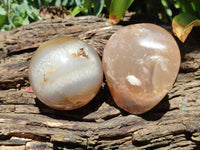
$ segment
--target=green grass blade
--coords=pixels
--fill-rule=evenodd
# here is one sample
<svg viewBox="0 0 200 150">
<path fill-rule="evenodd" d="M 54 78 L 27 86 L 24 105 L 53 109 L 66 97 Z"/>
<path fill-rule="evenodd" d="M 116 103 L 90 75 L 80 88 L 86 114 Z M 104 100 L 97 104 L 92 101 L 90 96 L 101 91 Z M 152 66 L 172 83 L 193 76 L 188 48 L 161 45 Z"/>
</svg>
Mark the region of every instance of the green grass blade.
<svg viewBox="0 0 200 150">
<path fill-rule="evenodd" d="M 91 8 L 92 4 L 92 0 L 84 0 L 83 4 L 84 8 L 86 8 L 87 11 L 85 13 L 88 15 L 92 15 L 92 11 Z"/>
<path fill-rule="evenodd" d="M 98 15 L 102 12 L 104 5 L 104 0 L 94 0 L 94 10 L 93 14 L 96 16 L 100 16 Z"/>
<path fill-rule="evenodd" d="M 80 9 L 83 14 L 87 15 L 91 15 L 92 14 L 91 10 L 91 6 L 92 0 L 75 0 L 75 1 L 78 7 L 79 5 L 79 7 L 83 9 Z"/>
<path fill-rule="evenodd" d="M 193 0 L 193 2 L 192 2 L 195 10 L 198 16 L 200 17 L 200 0 Z"/>
<path fill-rule="evenodd" d="M 125 12 L 133 2 L 135 0 L 112 0 L 110 5 L 109 16 L 109 22 L 112 24 L 117 24 L 123 16 L 124 16 Z"/>
<path fill-rule="evenodd" d="M 77 6 L 71 11 L 73 15 L 74 16 L 78 15 L 81 11 L 79 7 Z"/>
<path fill-rule="evenodd" d="M 187 13 L 185 12 L 193 14 L 194 12 L 193 7 L 192 9 L 192 4 L 190 0 L 177 0 L 180 4 L 181 9 L 183 13 Z"/>
<path fill-rule="evenodd" d="M 0 27 L 3 26 L 6 20 L 7 13 L 4 8 L 0 7 Z"/>
<path fill-rule="evenodd" d="M 82 2 L 81 0 L 75 0 L 77 7 L 78 5 L 81 9 L 83 7 Z"/>
</svg>

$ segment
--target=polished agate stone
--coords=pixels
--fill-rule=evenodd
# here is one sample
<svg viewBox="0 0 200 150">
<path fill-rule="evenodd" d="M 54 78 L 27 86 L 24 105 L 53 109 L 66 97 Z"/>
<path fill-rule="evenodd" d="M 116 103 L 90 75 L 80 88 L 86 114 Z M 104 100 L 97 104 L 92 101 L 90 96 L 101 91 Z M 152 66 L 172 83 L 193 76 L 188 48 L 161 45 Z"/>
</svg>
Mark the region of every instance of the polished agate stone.
<svg viewBox="0 0 200 150">
<path fill-rule="evenodd" d="M 178 46 L 176 42 L 172 36 L 166 30 L 159 26 L 152 24 L 146 23 L 141 24 L 137 24 L 124 27 L 112 35 L 108 41 L 105 47 L 103 57 L 103 67 L 106 78 L 107 83 L 114 100 L 119 107 L 133 114 L 141 114 L 151 109 L 161 101 L 172 87 L 178 73 L 180 65 L 180 54 Z"/>
<path fill-rule="evenodd" d="M 40 46 L 32 58 L 30 63 L 29 70 L 29 77 L 32 88 L 38 99 L 50 107 L 57 109 L 64 110 L 70 110 L 78 108 L 85 105 L 95 97 L 100 88 L 102 84 L 103 76 L 103 72 L 100 58 L 94 49 L 86 43 L 75 38 L 70 38 L 66 37 L 46 42 Z"/>
</svg>

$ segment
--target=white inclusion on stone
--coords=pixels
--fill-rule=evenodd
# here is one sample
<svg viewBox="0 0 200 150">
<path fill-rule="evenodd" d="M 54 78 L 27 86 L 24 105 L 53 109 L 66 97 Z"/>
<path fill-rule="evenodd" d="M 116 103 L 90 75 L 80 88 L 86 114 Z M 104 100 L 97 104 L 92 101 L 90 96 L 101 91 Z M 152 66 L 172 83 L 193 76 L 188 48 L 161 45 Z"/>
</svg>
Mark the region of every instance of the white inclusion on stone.
<svg viewBox="0 0 200 150">
<path fill-rule="evenodd" d="M 144 63 L 144 59 L 141 58 L 136 60 L 138 64 L 143 64 Z"/>
<path fill-rule="evenodd" d="M 161 64 L 161 69 L 164 71 L 168 71 L 168 68 L 166 67 L 166 63 L 168 63 L 169 59 L 163 59 L 163 61 L 161 61 L 160 66 Z"/>
<path fill-rule="evenodd" d="M 140 45 L 141 45 L 145 47 L 154 49 L 158 49 L 162 50 L 166 48 L 166 47 L 158 42 L 153 41 L 146 39 L 141 39 L 140 41 Z"/>
<path fill-rule="evenodd" d="M 163 57 L 161 56 L 155 55 L 150 57 L 152 61 L 162 61 Z"/>
<path fill-rule="evenodd" d="M 169 70 L 168 69 L 166 66 L 166 64 L 169 60 L 165 58 L 161 57 L 163 56 L 161 56 L 155 55 L 150 57 L 151 59 L 151 60 L 159 62 L 162 70 L 165 71 Z"/>
<path fill-rule="evenodd" d="M 149 71 L 146 67 L 143 67 L 144 74 L 145 72 L 146 74 L 150 72 Z"/>
<path fill-rule="evenodd" d="M 141 82 L 138 78 L 133 75 L 128 75 L 126 78 L 131 85 L 140 86 L 141 86 Z"/>
</svg>

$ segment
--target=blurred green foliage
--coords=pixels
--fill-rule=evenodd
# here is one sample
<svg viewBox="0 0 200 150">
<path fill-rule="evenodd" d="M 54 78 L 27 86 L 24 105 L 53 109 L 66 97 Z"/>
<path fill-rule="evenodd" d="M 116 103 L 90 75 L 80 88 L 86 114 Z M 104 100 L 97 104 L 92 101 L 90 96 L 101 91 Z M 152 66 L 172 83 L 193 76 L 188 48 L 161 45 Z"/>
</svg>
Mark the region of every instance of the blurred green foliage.
<svg viewBox="0 0 200 150">
<path fill-rule="evenodd" d="M 199 23 L 200 13 L 200 0 L 142 0 L 144 1 L 138 0 L 0 0 L 0 30 L 5 31 L 10 30 L 19 26 L 28 24 L 34 21 L 41 20 L 42 18 L 38 16 L 39 11 L 42 6 L 56 6 L 60 7 L 60 6 L 64 7 L 68 10 L 75 16 L 87 15 L 91 15 L 100 16 L 98 15 L 103 14 L 110 17 L 110 23 L 117 24 L 123 16 L 126 10 L 134 12 L 138 14 L 142 14 L 148 17 L 153 18 L 159 19 L 165 22 L 170 23 L 175 16 L 174 23 L 175 21 L 176 25 L 180 25 L 184 24 L 186 26 L 197 20 L 197 23 Z M 195 20 L 190 20 L 195 17 Z M 182 13 L 185 14 L 187 15 L 182 15 Z M 192 24 L 195 25 L 200 25 L 198 24 Z M 188 19 L 189 16 L 192 17 Z"/>
<path fill-rule="evenodd" d="M 102 11 L 104 7 L 104 0 L 1 0 L 0 3 L 0 29 L 1 31 L 5 31 L 10 30 L 19 26 L 28 24 L 34 21 L 37 21 L 42 19 L 42 18 L 38 16 L 39 11 L 42 6 L 62 6 L 66 7 L 69 11 L 71 11 L 74 16 L 79 15 L 94 15 L 98 16 Z"/>
<path fill-rule="evenodd" d="M 1 0 L 0 5 L 0 27 L 1 31 L 3 31 L 10 30 L 19 26 L 28 24 L 33 21 L 36 21 L 41 19 L 38 15 L 39 9 L 30 5 L 29 4 L 27 0 L 19 1 L 21 0 Z"/>
<path fill-rule="evenodd" d="M 75 8 L 76 12 L 74 11 L 72 11 L 72 13 L 74 16 L 80 13 L 80 12 L 84 15 L 91 15 L 100 16 L 98 15 L 102 12 L 104 5 L 104 0 L 75 0 L 75 1 L 77 5 Z"/>
</svg>

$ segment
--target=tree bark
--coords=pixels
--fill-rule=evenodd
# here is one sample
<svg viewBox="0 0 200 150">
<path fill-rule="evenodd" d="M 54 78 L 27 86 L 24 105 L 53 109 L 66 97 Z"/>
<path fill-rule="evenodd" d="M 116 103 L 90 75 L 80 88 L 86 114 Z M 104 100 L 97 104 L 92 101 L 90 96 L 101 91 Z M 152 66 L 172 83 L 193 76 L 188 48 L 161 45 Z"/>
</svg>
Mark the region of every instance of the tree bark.
<svg viewBox="0 0 200 150">
<path fill-rule="evenodd" d="M 60 19 L 49 21 L 41 21 L 6 32 L 0 32 L 0 149 L 7 149 L 18 150 L 25 149 L 29 150 L 76 149 L 186 149 L 200 149 L 200 46 L 199 48 L 200 38 L 193 32 L 184 45 L 179 42 L 182 58 L 181 68 L 176 81 L 173 87 L 162 101 L 158 105 L 148 112 L 142 115 L 132 115 L 122 110 L 116 106 L 110 94 L 106 84 L 99 92 L 97 96 L 87 105 L 79 109 L 71 111 L 60 111 L 49 108 L 40 102 L 33 93 L 27 92 L 26 88 L 30 86 L 27 73 L 29 61 L 37 47 L 48 40 L 64 36 L 70 36 L 77 37 L 93 46 L 101 57 L 104 47 L 108 39 L 114 32 L 122 27 L 122 25 L 109 25 L 107 19 L 88 16 L 68 19 Z M 136 22 L 128 21 L 124 21 L 123 24 L 130 24 Z M 170 26 L 162 26 L 171 31 Z M 187 98 L 186 105 L 182 102 Z"/>
</svg>

